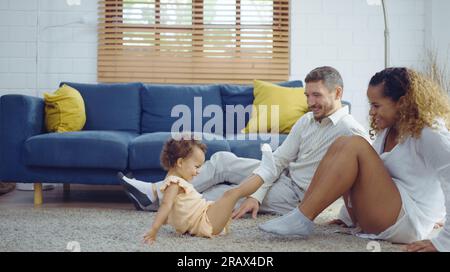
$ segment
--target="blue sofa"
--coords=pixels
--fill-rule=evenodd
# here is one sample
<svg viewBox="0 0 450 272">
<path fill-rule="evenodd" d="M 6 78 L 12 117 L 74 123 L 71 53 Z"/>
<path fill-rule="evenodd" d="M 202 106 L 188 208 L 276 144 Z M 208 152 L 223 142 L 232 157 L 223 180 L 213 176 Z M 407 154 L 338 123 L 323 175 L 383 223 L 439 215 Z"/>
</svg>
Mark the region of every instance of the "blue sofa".
<svg viewBox="0 0 450 272">
<path fill-rule="evenodd" d="M 5 95 L 0 98 L 0 180 L 30 183 L 36 183 L 35 203 L 39 205 L 42 201 L 41 183 L 88 184 L 102 184 L 107 185 L 118 184 L 115 174 L 119 171 L 133 171 L 136 177 L 149 181 L 161 180 L 165 174 L 160 165 L 159 158 L 163 143 L 169 138 L 172 125 L 179 117 L 171 117 L 172 106 L 184 104 L 190 109 L 194 109 L 195 97 L 201 98 L 202 109 L 206 109 L 209 105 L 216 105 L 225 111 L 226 105 L 241 105 L 245 107 L 253 103 L 253 86 L 229 85 L 162 85 L 137 83 L 111 84 L 85 84 L 65 82 L 79 91 L 85 102 L 87 121 L 82 131 L 62 133 L 47 133 L 45 129 L 44 116 L 44 102 L 42 98 L 20 95 Z M 239 156 L 259 159 L 261 155 L 259 148 L 262 141 L 267 138 L 260 135 L 254 140 L 247 134 L 244 141 L 235 138 L 242 127 L 225 125 L 223 128 L 215 128 L 213 139 L 203 141 L 208 145 L 207 159 L 216 151 L 230 151 Z M 192 130 L 200 131 L 214 115 L 203 117 Z M 290 87 L 300 87 L 304 84 L 300 81 L 287 81 L 279 84 Z M 279 135 L 280 144 L 288 135 Z M 192 124 L 195 124 L 194 116 L 191 116 Z"/>
</svg>

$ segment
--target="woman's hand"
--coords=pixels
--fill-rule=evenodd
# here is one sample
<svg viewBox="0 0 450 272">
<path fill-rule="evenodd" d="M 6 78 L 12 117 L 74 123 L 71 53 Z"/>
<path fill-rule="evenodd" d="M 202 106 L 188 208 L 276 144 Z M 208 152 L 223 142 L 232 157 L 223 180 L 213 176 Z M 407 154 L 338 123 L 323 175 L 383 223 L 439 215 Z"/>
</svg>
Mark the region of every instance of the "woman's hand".
<svg viewBox="0 0 450 272">
<path fill-rule="evenodd" d="M 406 251 L 411 252 L 436 252 L 438 251 L 435 247 L 430 240 L 420 240 L 422 241 L 417 241 L 410 244 L 406 246 Z"/>
<path fill-rule="evenodd" d="M 153 229 L 149 229 L 151 230 L 147 232 L 144 236 L 144 243 L 149 244 L 149 245 L 153 244 L 156 240 L 157 231 L 152 228 Z"/>
</svg>

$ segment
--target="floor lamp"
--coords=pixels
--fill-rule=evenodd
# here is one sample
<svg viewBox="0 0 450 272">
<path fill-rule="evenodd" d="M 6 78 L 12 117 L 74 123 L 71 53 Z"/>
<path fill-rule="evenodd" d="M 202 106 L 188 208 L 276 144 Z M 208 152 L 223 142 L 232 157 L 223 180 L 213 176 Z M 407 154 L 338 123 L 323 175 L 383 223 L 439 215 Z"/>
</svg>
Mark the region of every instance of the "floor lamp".
<svg viewBox="0 0 450 272">
<path fill-rule="evenodd" d="M 390 59 L 390 34 L 388 21 L 388 17 L 386 5 L 386 1 L 384 0 L 366 0 L 368 5 L 375 6 L 382 6 L 384 23 L 384 62 L 385 68 L 389 67 L 390 65 L 389 61 Z"/>
</svg>

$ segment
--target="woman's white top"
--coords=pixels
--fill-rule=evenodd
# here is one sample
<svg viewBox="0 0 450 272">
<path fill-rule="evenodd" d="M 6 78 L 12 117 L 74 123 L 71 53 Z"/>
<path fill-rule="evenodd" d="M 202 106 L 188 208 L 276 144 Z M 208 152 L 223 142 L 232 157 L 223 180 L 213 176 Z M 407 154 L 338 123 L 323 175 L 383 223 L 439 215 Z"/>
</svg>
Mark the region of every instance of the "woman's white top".
<svg viewBox="0 0 450 272">
<path fill-rule="evenodd" d="M 398 144 L 389 152 L 383 152 L 383 150 L 388 129 L 381 132 L 373 144 L 374 148 L 380 156 L 400 192 L 405 210 L 417 231 L 417 237 L 424 239 L 430 234 L 433 229 L 435 223 L 440 222 L 446 217 L 446 223 L 444 227 L 436 237 L 432 239 L 433 245 L 440 251 L 450 251 L 450 137 L 450 133 L 447 129 L 443 121 L 437 121 L 434 128 L 427 127 L 423 129 L 419 138 L 408 137 L 404 142 Z"/>
</svg>

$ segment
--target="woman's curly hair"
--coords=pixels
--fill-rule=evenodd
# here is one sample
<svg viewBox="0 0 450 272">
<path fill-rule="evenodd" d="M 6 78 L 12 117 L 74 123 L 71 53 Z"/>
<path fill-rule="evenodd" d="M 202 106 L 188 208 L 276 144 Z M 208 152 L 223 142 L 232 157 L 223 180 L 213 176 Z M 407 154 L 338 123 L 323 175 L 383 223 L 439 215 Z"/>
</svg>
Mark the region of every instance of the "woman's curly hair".
<svg viewBox="0 0 450 272">
<path fill-rule="evenodd" d="M 192 153 L 193 149 L 195 146 L 201 149 L 206 154 L 207 146 L 194 138 L 193 135 L 183 135 L 180 139 L 170 138 L 164 145 L 160 157 L 161 166 L 167 171 L 176 165 L 177 160 L 180 158 L 184 158 L 189 157 Z"/>
<path fill-rule="evenodd" d="M 384 84 L 384 96 L 389 98 L 395 102 L 399 102 L 398 125 L 399 141 L 402 142 L 406 137 L 410 136 L 415 138 L 419 137 L 423 128 L 428 127 L 434 127 L 436 119 L 440 118 L 444 120 L 447 128 L 450 129 L 450 101 L 449 97 L 438 84 L 423 75 L 411 69 L 400 67 L 385 69 L 375 74 L 370 81 L 369 86 L 375 86 L 380 84 Z M 373 118 L 371 116 L 371 137 L 380 131 L 376 126 Z"/>
</svg>

